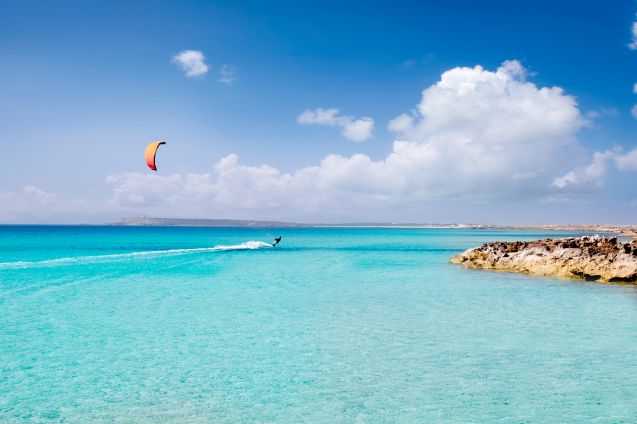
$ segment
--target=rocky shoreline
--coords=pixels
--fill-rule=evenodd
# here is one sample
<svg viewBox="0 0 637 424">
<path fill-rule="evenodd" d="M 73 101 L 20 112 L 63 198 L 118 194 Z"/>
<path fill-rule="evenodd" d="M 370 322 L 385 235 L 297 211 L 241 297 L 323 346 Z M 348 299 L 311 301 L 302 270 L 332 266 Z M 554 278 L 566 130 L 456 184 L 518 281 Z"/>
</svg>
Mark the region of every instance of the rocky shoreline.
<svg viewBox="0 0 637 424">
<path fill-rule="evenodd" d="M 557 239 L 549 239 L 534 241 L 494 242 L 470 249 L 451 258 L 450 263 L 473 269 L 495 270 L 526 273 L 532 275 L 568 277 L 590 281 L 637 283 L 637 240 L 619 243 L 616 237 L 606 237 L 594 236 L 588 237 Z"/>
</svg>

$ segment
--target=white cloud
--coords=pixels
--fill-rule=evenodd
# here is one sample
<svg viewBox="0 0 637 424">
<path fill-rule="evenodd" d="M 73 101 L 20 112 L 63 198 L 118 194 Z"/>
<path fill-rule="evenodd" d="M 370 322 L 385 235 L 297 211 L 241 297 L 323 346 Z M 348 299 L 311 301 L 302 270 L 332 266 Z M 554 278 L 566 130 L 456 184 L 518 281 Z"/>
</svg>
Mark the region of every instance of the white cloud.
<svg viewBox="0 0 637 424">
<path fill-rule="evenodd" d="M 582 167 L 568 173 L 561 177 L 555 178 L 552 185 L 561 189 L 571 186 L 584 187 L 601 187 L 604 181 L 608 168 L 608 162 L 616 156 L 618 152 L 610 151 L 603 152 L 594 152 L 592 161 L 589 165 Z"/>
<path fill-rule="evenodd" d="M 0 222 L 13 223 L 28 222 L 33 217 L 29 214 L 44 211 L 55 204 L 56 198 L 55 193 L 47 192 L 33 185 L 25 185 L 20 191 L 0 192 Z"/>
<path fill-rule="evenodd" d="M 237 73 L 238 69 L 236 66 L 228 64 L 223 64 L 219 71 L 218 81 L 229 86 L 237 80 Z"/>
<path fill-rule="evenodd" d="M 374 126 L 374 120 L 368 117 L 364 117 L 357 119 L 347 116 L 338 115 L 339 110 L 335 108 L 327 109 L 318 108 L 314 110 L 306 110 L 297 117 L 297 122 L 301 124 L 314 124 L 340 127 L 343 136 L 348 139 L 357 142 L 363 141 L 371 137 Z"/>
<path fill-rule="evenodd" d="M 592 120 L 600 118 L 609 117 L 617 117 L 621 115 L 618 109 L 612 107 L 610 108 L 603 108 L 595 110 L 591 110 L 586 113 L 586 117 Z"/>
<path fill-rule="evenodd" d="M 337 123 L 338 117 L 337 117 L 339 110 L 334 108 L 328 109 L 318 108 L 314 110 L 306 110 L 297 118 L 297 122 L 303 124 L 315 124 L 335 126 Z"/>
<path fill-rule="evenodd" d="M 637 17 L 636 20 L 633 22 L 631 31 L 632 35 L 632 40 L 629 44 L 628 47 L 632 50 L 637 50 Z"/>
<path fill-rule="evenodd" d="M 350 140 L 358 142 L 359 141 L 363 141 L 371 137 L 374 125 L 374 121 L 372 118 L 364 117 L 359 119 L 353 120 L 345 125 L 343 127 L 342 133 L 344 137 Z"/>
<path fill-rule="evenodd" d="M 22 188 L 22 195 L 35 201 L 41 204 L 47 204 L 51 202 L 55 197 L 55 193 L 47 192 L 35 186 L 31 185 L 27 185 Z"/>
<path fill-rule="evenodd" d="M 608 172 L 608 165 L 612 160 L 619 171 L 637 171 L 637 147 L 626 153 L 622 153 L 622 149 L 618 147 L 616 149 L 593 153 L 592 160 L 590 164 L 586 166 L 580 167 L 560 177 L 554 179 L 552 185 L 561 189 L 568 187 L 577 187 L 582 188 L 601 187 Z"/>
<path fill-rule="evenodd" d="M 410 58 L 401 63 L 401 67 L 405 69 L 409 69 L 414 67 L 420 64 L 427 64 L 432 62 L 436 60 L 437 58 L 435 54 L 430 52 L 419 58 L 420 59 L 414 58 Z"/>
<path fill-rule="evenodd" d="M 63 198 L 57 193 L 49 192 L 33 185 L 27 185 L 17 190 L 0 192 L 0 223 L 19 224 L 39 224 L 54 223 L 59 224 L 98 223 L 112 222 L 121 216 L 121 212 L 116 208 L 111 208 L 103 201 L 104 195 L 92 196 L 88 193 L 83 196 L 79 196 L 75 198 Z"/>
<path fill-rule="evenodd" d="M 208 72 L 209 68 L 205 63 L 205 57 L 201 51 L 191 50 L 184 50 L 173 57 L 172 62 L 178 65 L 185 73 L 186 77 L 200 77 L 204 75 Z"/>
<path fill-rule="evenodd" d="M 230 155 L 217 162 L 209 173 L 166 176 L 151 174 L 123 173 L 107 178 L 114 190 L 113 203 L 131 210 L 209 216 L 218 213 L 240 216 L 242 211 L 271 215 L 283 210 L 287 213 L 303 213 L 319 210 L 356 216 L 378 210 L 400 211 L 407 207 L 421 208 L 430 201 L 444 199 L 481 199 L 516 198 L 551 194 L 550 184 L 564 164 L 565 151 L 577 146 L 574 136 L 584 122 L 573 97 L 567 95 L 558 87 L 538 87 L 525 80 L 526 72 L 518 62 L 506 62 L 494 72 L 480 67 L 455 68 L 443 73 L 440 81 L 423 91 L 421 102 L 413 112 L 394 119 L 390 125 L 401 137 L 393 143 L 392 151 L 384 159 L 374 160 L 362 153 L 347 157 L 334 154 L 327 156 L 316 165 L 285 173 L 269 165 L 252 166 L 241 164 L 237 155 Z M 298 122 L 344 127 L 337 109 L 306 110 L 299 117 Z M 594 176 L 602 172 L 593 166 L 583 174 Z M 577 175 L 564 179 L 564 188 L 575 178 L 582 178 Z"/>
<path fill-rule="evenodd" d="M 615 158 L 615 162 L 618 169 L 622 171 L 637 171 L 637 148 L 634 148 L 629 152 L 625 154 L 619 155 Z"/>
<path fill-rule="evenodd" d="M 21 191 L 17 192 L 0 192 L 0 199 L 3 200 L 3 204 L 7 207 L 13 207 L 24 204 L 35 205 L 46 205 L 52 203 L 55 198 L 55 193 L 47 192 L 33 185 L 27 185 L 22 187 Z"/>
<path fill-rule="evenodd" d="M 415 59 L 408 59 L 403 62 L 402 61 L 401 67 L 408 69 L 413 67 L 417 65 L 418 63 L 419 62 Z"/>
<path fill-rule="evenodd" d="M 637 118 L 637 104 L 633 106 L 631 110 L 631 114 L 636 120 Z M 633 87 L 633 93 L 636 94 L 637 94 L 637 83 L 635 83 Z M 633 27 L 633 31 L 636 32 L 637 30 L 637 23 L 636 21 Z M 633 42 L 637 48 L 637 38 Z M 635 36 L 636 38 L 637 36 L 637 35 Z"/>
<path fill-rule="evenodd" d="M 388 127 L 391 131 L 405 133 L 413 129 L 413 124 L 414 118 L 410 114 L 404 113 L 389 121 Z"/>
</svg>

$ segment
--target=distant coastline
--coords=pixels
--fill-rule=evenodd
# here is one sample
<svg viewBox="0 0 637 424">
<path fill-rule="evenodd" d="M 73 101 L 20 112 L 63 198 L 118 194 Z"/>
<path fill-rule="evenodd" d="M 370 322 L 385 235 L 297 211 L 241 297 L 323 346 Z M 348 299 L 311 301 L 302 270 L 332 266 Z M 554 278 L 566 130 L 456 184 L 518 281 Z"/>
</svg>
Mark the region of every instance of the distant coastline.
<svg viewBox="0 0 637 424">
<path fill-rule="evenodd" d="M 525 230 L 548 231 L 562 231 L 592 233 L 611 233 L 626 237 L 637 237 L 637 225 L 616 225 L 594 224 L 570 225 L 507 225 L 451 223 L 447 224 L 425 223 L 377 223 L 373 222 L 363 223 L 339 223 L 335 224 L 315 223 L 298 223 L 281 221 L 255 220 L 170 218 L 154 217 L 144 217 L 125 217 L 109 225 L 116 226 L 173 226 L 196 227 L 243 227 L 314 228 L 318 227 L 331 228 L 404 228 L 441 229 L 472 229 L 495 230 Z"/>
</svg>

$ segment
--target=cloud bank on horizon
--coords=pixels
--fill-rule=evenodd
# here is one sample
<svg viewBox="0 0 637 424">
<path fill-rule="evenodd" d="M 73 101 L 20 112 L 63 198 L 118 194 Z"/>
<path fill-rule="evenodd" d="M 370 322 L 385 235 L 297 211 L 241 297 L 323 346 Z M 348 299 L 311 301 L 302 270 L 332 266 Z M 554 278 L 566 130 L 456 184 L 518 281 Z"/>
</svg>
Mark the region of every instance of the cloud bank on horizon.
<svg viewBox="0 0 637 424">
<path fill-rule="evenodd" d="M 389 211 L 441 200 L 477 200 L 514 199 L 522 195 L 541 199 L 600 189 L 611 163 L 620 171 L 637 171 L 637 148 L 623 154 L 621 148 L 594 153 L 591 163 L 562 174 L 572 152 L 583 150 L 576 137 L 578 131 L 587 123 L 574 98 L 559 87 L 539 87 L 527 80 L 528 72 L 518 61 L 511 59 L 492 71 L 479 66 L 453 68 L 441 74 L 439 81 L 424 90 L 417 106 L 391 120 L 387 127 L 396 134 L 390 154 L 378 161 L 364 154 L 345 155 L 329 154 L 317 164 L 286 173 L 266 164 L 256 166 L 242 164 L 236 154 L 230 154 L 213 165 L 211 172 L 165 175 L 123 171 L 105 178 L 112 191 L 111 199 L 98 207 L 123 213 L 174 216 L 202 216 L 264 213 L 276 217 L 276 211 L 284 210 L 289 214 L 307 215 L 320 210 L 332 210 L 341 215 L 354 217 L 367 211 Z M 305 110 L 298 118 L 299 123 L 339 127 L 344 137 L 356 141 L 367 139 L 373 130 L 373 118 L 357 118 L 339 115 L 339 109 Z M 0 194 L 3 204 L 31 210 L 42 205 L 64 207 L 53 194 L 29 185 L 20 192 Z M 83 208 L 82 201 L 70 203 L 74 209 Z"/>
<path fill-rule="evenodd" d="M 6 85 L 0 104 L 6 125 L 1 125 L 0 222 L 107 222 L 129 214 L 195 217 L 233 217 L 314 221 L 547 222 L 633 222 L 637 206 L 637 190 L 630 182 L 637 170 L 637 78 L 637 17 L 634 3 L 610 8 L 600 4 L 576 10 L 544 0 L 522 8 L 502 1 L 501 14 L 493 14 L 477 4 L 456 7 L 425 2 L 404 7 L 373 8 L 360 20 L 360 5 L 343 4 L 338 13 L 307 13 L 307 8 L 292 2 L 262 9 L 248 2 L 216 9 L 193 1 L 157 10 L 153 20 L 144 20 L 146 8 L 131 8 L 125 17 L 100 6 L 79 9 L 71 7 L 31 8 L 18 2 L 9 4 L 5 12 L 16 25 L 6 28 L 13 44 L 1 72 Z M 172 146 L 161 155 L 159 173 L 147 172 L 137 150 L 155 138 L 166 138 Z M 46 155 L 47 161 L 34 160 L 34 152 Z M 510 26 L 500 27 L 503 15 Z"/>
<path fill-rule="evenodd" d="M 375 160 L 361 153 L 348 157 L 331 153 L 315 165 L 284 173 L 269 165 L 250 166 L 240 163 L 238 155 L 232 154 L 219 160 L 208 173 L 165 176 L 127 172 L 111 175 L 106 180 L 113 189 L 112 205 L 130 210 L 143 210 L 156 214 L 169 214 L 177 210 L 199 216 L 212 210 L 230 213 L 240 210 L 273 211 L 281 208 L 301 213 L 321 209 L 353 211 L 401 208 L 405 205 L 443 199 L 481 199 L 514 198 L 522 193 L 540 198 L 572 189 L 601 187 L 607 171 L 607 161 L 614 160 L 621 171 L 637 169 L 637 149 L 625 154 L 618 152 L 595 152 L 592 164 L 559 177 L 569 152 L 580 149 L 575 133 L 586 123 L 574 99 L 558 87 L 539 87 L 526 80 L 527 72 L 518 61 L 506 61 L 493 72 L 479 66 L 453 68 L 443 73 L 438 82 L 423 91 L 421 101 L 414 110 L 400 115 L 388 124 L 397 135 L 391 153 L 381 160 Z M 304 111 L 298 118 L 299 123 L 339 126 L 347 138 L 347 126 L 356 126 L 357 120 L 339 115 L 338 109 L 318 109 Z M 353 132 L 362 140 L 372 128 Z"/>
</svg>

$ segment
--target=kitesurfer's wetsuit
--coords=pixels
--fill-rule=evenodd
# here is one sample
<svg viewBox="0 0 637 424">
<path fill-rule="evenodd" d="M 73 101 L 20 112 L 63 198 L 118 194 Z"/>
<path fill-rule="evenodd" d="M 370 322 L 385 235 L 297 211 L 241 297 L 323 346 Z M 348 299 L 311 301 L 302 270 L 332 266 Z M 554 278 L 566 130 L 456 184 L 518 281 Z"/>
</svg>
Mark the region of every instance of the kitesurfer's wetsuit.
<svg viewBox="0 0 637 424">
<path fill-rule="evenodd" d="M 282 237 L 278 236 L 280 237 L 275 238 L 273 244 L 272 242 L 272 247 L 274 247 L 281 241 Z"/>
</svg>

